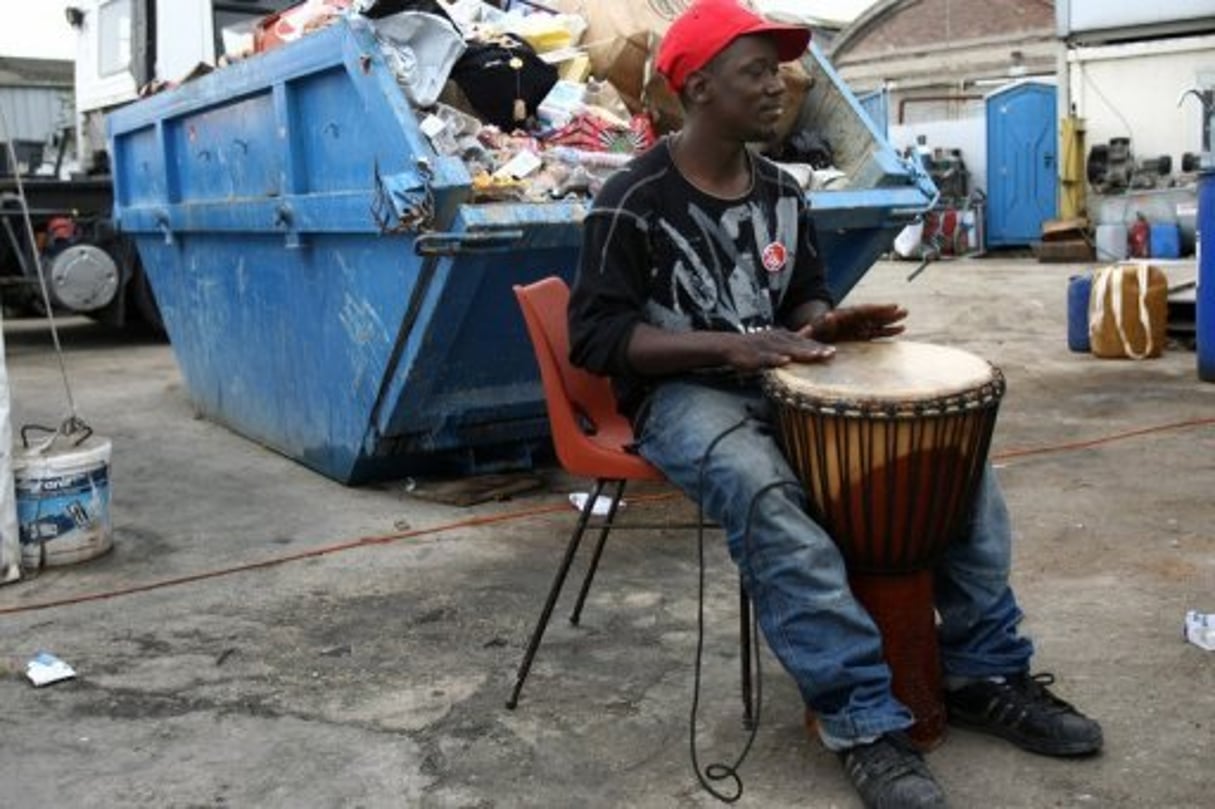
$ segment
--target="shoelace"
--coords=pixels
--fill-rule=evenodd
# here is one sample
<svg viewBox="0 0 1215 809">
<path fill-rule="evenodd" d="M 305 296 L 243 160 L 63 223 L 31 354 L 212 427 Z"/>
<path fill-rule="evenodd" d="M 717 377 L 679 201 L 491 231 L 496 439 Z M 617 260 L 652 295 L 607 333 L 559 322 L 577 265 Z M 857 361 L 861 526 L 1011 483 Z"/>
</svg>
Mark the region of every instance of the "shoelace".
<svg viewBox="0 0 1215 809">
<path fill-rule="evenodd" d="M 1017 702 L 1022 702 L 1028 707 L 1038 707 L 1051 713 L 1075 712 L 1075 707 L 1053 694 L 1048 687 L 1054 684 L 1055 680 L 1053 673 L 1044 672 L 1031 675 L 1025 675 L 1015 680 L 1009 680 L 1004 685 Z M 1021 688 L 1016 687 L 1020 682 Z"/>
<path fill-rule="evenodd" d="M 855 779 L 858 770 L 869 776 L 880 780 L 889 774 L 895 778 L 913 774 L 929 777 L 926 766 L 918 753 L 905 741 L 894 734 L 889 735 L 859 749 L 850 750 L 846 755 L 849 770 Z"/>
</svg>

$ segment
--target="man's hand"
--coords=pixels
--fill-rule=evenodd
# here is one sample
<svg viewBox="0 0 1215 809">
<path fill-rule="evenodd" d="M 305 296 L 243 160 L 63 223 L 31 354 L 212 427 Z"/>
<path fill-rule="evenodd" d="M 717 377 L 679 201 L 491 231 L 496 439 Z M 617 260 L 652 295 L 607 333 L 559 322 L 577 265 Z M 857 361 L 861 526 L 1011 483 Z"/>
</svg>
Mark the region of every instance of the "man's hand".
<svg viewBox="0 0 1215 809">
<path fill-rule="evenodd" d="M 834 309 L 818 317 L 808 328 L 813 339 L 823 343 L 833 343 L 849 341 L 864 341 L 897 335 L 904 331 L 905 326 L 900 323 L 908 314 L 907 310 L 896 304 L 866 304 L 858 306 Z"/>
<path fill-rule="evenodd" d="M 792 362 L 811 363 L 826 361 L 834 354 L 834 349 L 811 337 L 812 327 L 807 326 L 796 332 L 783 329 L 772 329 L 748 333 L 721 333 L 721 338 L 728 343 L 724 346 L 726 363 L 736 371 L 749 372 L 786 365 Z"/>
</svg>

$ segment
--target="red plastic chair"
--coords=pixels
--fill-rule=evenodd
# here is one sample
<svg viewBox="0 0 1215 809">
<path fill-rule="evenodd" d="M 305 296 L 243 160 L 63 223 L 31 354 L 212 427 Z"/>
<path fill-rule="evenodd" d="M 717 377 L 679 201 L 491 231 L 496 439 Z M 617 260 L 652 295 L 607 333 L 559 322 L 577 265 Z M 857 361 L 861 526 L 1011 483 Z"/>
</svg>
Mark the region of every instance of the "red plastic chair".
<svg viewBox="0 0 1215 809">
<path fill-rule="evenodd" d="M 615 484 L 608 511 L 599 527 L 599 537 L 570 620 L 576 626 L 627 483 L 631 481 L 664 481 L 662 473 L 629 448 L 635 439 L 630 423 L 617 411 L 615 397 L 609 379 L 575 368 L 569 361 L 568 311 L 569 289 L 561 278 L 549 277 L 526 286 L 514 286 L 540 369 L 552 437 L 558 460 L 569 474 L 595 479 L 593 490 L 581 511 L 518 672 L 516 682 L 506 708 L 514 709 L 583 536 L 589 526 L 594 505 L 607 484 Z M 746 724 L 750 725 L 753 718 L 750 601 L 740 581 L 742 688 Z"/>
</svg>

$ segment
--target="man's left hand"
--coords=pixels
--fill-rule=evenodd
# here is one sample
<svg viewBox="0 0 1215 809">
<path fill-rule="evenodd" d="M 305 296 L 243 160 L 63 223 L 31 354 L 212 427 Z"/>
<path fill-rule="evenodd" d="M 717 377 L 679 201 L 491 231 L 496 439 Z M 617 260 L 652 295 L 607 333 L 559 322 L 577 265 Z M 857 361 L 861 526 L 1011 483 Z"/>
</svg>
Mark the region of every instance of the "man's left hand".
<svg viewBox="0 0 1215 809">
<path fill-rule="evenodd" d="M 908 314 L 907 310 L 896 304 L 865 304 L 857 306 L 833 309 L 811 323 L 811 334 L 814 340 L 825 343 L 852 341 L 864 341 L 897 335 L 905 331 L 905 326 L 900 323 Z"/>
</svg>

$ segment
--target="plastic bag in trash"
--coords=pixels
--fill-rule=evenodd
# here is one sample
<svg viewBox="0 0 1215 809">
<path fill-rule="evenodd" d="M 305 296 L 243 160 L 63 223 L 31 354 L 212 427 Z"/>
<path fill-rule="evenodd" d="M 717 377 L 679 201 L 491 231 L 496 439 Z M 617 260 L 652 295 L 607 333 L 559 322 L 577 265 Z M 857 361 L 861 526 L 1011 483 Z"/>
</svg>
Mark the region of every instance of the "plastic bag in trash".
<svg viewBox="0 0 1215 809">
<path fill-rule="evenodd" d="M 915 222 L 903 228 L 895 239 L 893 245 L 894 251 L 899 257 L 907 259 L 920 257 L 922 252 L 921 244 L 924 227 L 923 222 Z"/>
<path fill-rule="evenodd" d="M 533 48 L 523 40 L 508 34 L 496 38 L 470 40 L 466 51 L 452 70 L 451 77 L 459 86 L 475 111 L 486 121 L 507 131 L 524 127 L 557 81 L 557 69 L 540 59 Z"/>
<path fill-rule="evenodd" d="M 254 27 L 254 50 L 259 53 L 267 51 L 298 39 L 331 23 L 351 9 L 351 0 L 306 0 L 281 11 L 270 14 L 258 20 Z"/>
<path fill-rule="evenodd" d="M 454 22 L 444 3 L 434 0 L 355 0 L 354 9 L 359 13 L 371 19 L 379 19 L 403 12 L 422 12 L 439 16 Z"/>
<path fill-rule="evenodd" d="M 375 21 L 375 28 L 380 37 L 385 58 L 409 100 L 417 106 L 429 107 L 436 102 L 453 67 L 466 48 L 464 40 L 452 23 L 442 17 L 421 12 L 403 12 Z"/>
</svg>

